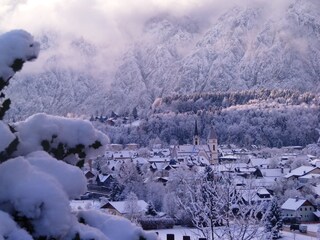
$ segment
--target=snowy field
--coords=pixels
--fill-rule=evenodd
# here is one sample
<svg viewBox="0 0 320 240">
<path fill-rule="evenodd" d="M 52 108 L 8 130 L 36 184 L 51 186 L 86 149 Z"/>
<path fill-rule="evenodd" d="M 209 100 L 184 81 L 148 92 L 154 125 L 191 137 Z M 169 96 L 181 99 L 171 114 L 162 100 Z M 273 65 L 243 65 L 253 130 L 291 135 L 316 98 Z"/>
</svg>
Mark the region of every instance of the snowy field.
<svg viewBox="0 0 320 240">
<path fill-rule="evenodd" d="M 166 240 L 167 238 L 166 239 L 167 234 L 174 234 L 175 238 L 175 240 L 183 240 L 183 236 L 190 236 L 192 240 L 197 240 L 201 237 L 203 237 L 199 230 L 191 228 L 176 227 L 172 229 L 168 229 L 154 230 L 150 232 L 158 232 L 159 236 L 161 240 Z M 298 231 L 292 232 L 281 231 L 282 238 L 279 240 L 315 240 L 320 239 L 314 236 L 308 236 L 300 234 Z M 315 234 L 317 231 L 317 229 L 320 224 L 308 224 L 308 231 L 312 232 Z"/>
</svg>

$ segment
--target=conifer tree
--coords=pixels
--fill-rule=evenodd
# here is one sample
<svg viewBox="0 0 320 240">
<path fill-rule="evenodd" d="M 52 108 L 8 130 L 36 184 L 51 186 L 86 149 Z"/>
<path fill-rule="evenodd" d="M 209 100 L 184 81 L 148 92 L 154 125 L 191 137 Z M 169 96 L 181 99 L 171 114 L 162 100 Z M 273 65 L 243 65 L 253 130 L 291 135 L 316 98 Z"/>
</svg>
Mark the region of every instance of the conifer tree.
<svg viewBox="0 0 320 240">
<path fill-rule="evenodd" d="M 149 202 L 148 205 L 146 213 L 146 215 L 156 216 L 157 214 L 156 210 L 155 209 L 153 204 L 151 203 L 153 202 Z"/>
<path fill-rule="evenodd" d="M 282 227 L 281 209 L 278 203 L 278 199 L 276 198 L 274 198 L 270 204 L 265 216 L 265 229 L 270 238 L 275 239 L 280 238 L 280 231 Z"/>
</svg>

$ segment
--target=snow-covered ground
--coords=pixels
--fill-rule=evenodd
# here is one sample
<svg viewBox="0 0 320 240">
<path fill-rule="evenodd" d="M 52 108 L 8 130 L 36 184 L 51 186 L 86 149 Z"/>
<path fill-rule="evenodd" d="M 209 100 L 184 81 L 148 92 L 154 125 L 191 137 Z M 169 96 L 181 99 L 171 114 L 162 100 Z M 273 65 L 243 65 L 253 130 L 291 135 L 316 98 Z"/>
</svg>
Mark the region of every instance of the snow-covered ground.
<svg viewBox="0 0 320 240">
<path fill-rule="evenodd" d="M 302 225 L 307 225 L 307 231 L 313 232 L 316 233 L 317 232 L 319 227 L 320 227 L 320 224 L 318 223 L 314 224 L 304 224 Z"/>
<path fill-rule="evenodd" d="M 300 234 L 296 231 L 297 232 L 282 232 L 282 236 L 281 240 L 315 240 L 320 239 L 313 236 L 308 236 Z"/>
<path fill-rule="evenodd" d="M 175 240 L 182 240 L 183 238 L 183 236 L 190 236 L 191 238 L 191 240 L 198 240 L 199 237 L 203 237 L 203 236 L 199 230 L 192 228 L 175 227 L 172 229 L 166 229 L 156 230 L 152 230 L 152 232 L 157 232 L 161 240 L 166 240 L 167 238 L 166 239 L 167 234 L 174 234 L 175 238 Z"/>
<path fill-rule="evenodd" d="M 169 229 L 153 230 L 150 232 L 158 232 L 159 236 L 161 240 L 166 240 L 167 234 L 174 234 L 175 238 L 175 240 L 183 240 L 183 236 L 190 236 L 192 240 L 197 240 L 201 237 L 203 237 L 200 232 L 199 230 L 192 228 L 174 227 L 173 229 Z M 314 236 L 308 236 L 300 234 L 298 231 L 293 232 L 289 232 L 283 231 L 281 233 L 282 237 L 281 240 L 315 240 L 320 239 Z M 308 228 L 308 231 L 315 233 L 317 232 L 318 226 L 320 226 L 320 224 L 307 224 Z M 256 240 L 261 240 L 260 238 Z"/>
</svg>

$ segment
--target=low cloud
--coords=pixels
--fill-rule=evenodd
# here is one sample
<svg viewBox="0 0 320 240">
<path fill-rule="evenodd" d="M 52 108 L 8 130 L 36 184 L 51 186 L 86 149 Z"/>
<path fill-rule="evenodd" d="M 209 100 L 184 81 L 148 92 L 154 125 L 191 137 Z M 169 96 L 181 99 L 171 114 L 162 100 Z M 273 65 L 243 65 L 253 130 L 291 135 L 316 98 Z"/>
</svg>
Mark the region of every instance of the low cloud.
<svg viewBox="0 0 320 240">
<path fill-rule="evenodd" d="M 69 43 L 72 39 L 82 37 L 96 45 L 102 47 L 102 57 L 96 58 L 107 63 L 103 66 L 111 66 L 113 61 L 121 54 L 125 47 L 141 36 L 145 22 L 152 17 L 161 14 L 169 14 L 175 17 L 189 16 L 201 24 L 206 26 L 216 19 L 223 12 L 236 5 L 245 6 L 256 6 L 261 5 L 269 7 L 270 14 L 283 11 L 293 0 L 195 0 L 173 1 L 175 0 L 152 0 L 148 1 L 142 0 L 70 0 L 66 1 L 62 0 L 2 0 L 0 7 L 0 32 L 4 32 L 12 29 L 25 29 L 34 35 L 38 35 L 44 32 L 51 31 L 57 33 L 59 49 L 55 49 L 62 54 L 76 54 L 68 49 Z M 47 51 L 42 58 L 49 58 L 51 53 Z M 77 61 L 75 57 L 73 64 L 77 66 Z"/>
</svg>

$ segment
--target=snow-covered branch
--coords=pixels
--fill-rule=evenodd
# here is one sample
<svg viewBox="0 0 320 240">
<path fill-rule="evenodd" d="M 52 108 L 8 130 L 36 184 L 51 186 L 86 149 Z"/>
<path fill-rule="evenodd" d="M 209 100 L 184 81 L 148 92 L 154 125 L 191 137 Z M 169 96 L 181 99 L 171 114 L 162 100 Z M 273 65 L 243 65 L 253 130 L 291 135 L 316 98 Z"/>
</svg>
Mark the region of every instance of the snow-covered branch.
<svg viewBox="0 0 320 240">
<path fill-rule="evenodd" d="M 103 154 L 106 149 L 106 144 L 109 140 L 107 136 L 93 128 L 90 122 L 74 119 L 70 119 L 42 114 L 35 114 L 24 121 L 9 125 L 2 121 L 4 115 L 10 106 L 10 99 L 6 99 L 3 90 L 8 84 L 14 73 L 20 70 L 25 62 L 37 58 L 39 51 L 39 43 L 35 42 L 30 34 L 22 30 L 16 30 L 0 35 L 0 239 L 63 239 L 67 240 L 80 239 L 111 240 L 129 240 L 134 239 L 157 240 L 156 234 L 148 234 L 127 220 L 110 216 L 100 212 L 79 212 L 77 217 L 71 210 L 69 200 L 78 197 L 87 191 L 87 181 L 82 171 L 77 167 L 66 163 L 77 164 L 80 168 L 85 159 L 91 159 Z"/>
</svg>

